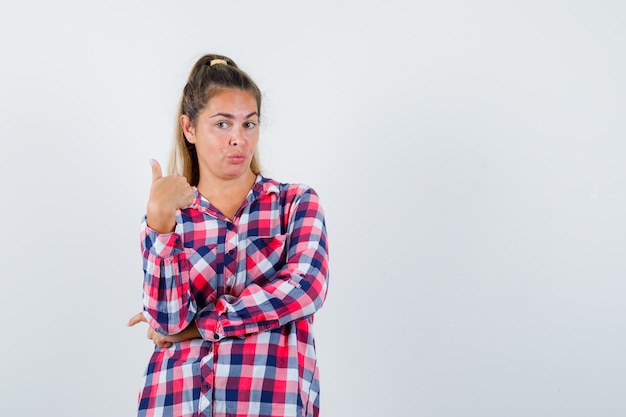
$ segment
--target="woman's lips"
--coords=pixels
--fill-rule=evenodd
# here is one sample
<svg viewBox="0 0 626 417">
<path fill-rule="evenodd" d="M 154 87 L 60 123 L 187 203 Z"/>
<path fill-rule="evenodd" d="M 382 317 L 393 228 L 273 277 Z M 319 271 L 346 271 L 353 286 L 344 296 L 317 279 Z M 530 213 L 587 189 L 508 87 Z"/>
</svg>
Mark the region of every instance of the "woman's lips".
<svg viewBox="0 0 626 417">
<path fill-rule="evenodd" d="M 228 156 L 228 160 L 232 163 L 240 163 L 245 162 L 246 159 L 244 155 L 230 155 L 232 156 Z"/>
</svg>

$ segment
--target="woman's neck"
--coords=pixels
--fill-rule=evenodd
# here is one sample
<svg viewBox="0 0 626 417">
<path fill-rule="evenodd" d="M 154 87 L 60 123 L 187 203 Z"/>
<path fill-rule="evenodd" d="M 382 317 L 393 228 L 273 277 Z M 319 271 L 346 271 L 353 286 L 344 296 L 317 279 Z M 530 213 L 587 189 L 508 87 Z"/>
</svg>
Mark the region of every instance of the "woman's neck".
<svg viewBox="0 0 626 417">
<path fill-rule="evenodd" d="M 197 187 L 199 193 L 207 199 L 211 204 L 217 208 L 227 217 L 232 220 L 237 211 L 241 206 L 256 181 L 256 175 L 250 170 L 240 177 L 233 179 L 205 178 L 201 177 Z"/>
</svg>

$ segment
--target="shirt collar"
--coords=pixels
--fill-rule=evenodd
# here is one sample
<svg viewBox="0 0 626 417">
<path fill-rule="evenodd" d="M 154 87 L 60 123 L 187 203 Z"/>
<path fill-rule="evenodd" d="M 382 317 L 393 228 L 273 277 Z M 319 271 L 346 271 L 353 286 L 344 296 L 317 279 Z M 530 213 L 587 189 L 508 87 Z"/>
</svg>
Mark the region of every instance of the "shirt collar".
<svg viewBox="0 0 626 417">
<path fill-rule="evenodd" d="M 269 178 L 265 177 L 258 173 L 256 180 L 247 196 L 246 201 L 243 205 L 249 204 L 267 195 L 272 194 L 279 195 L 280 191 L 279 182 Z M 200 211 L 213 213 L 214 212 L 209 201 L 199 193 L 196 187 L 194 187 L 194 201 L 188 208 L 196 209 Z"/>
<path fill-rule="evenodd" d="M 257 198 L 270 194 L 274 194 L 278 195 L 280 190 L 279 189 L 279 183 L 272 179 L 264 177 L 260 174 L 258 174 L 255 183 L 252 188 L 252 193 L 256 195 L 256 199 Z"/>
</svg>

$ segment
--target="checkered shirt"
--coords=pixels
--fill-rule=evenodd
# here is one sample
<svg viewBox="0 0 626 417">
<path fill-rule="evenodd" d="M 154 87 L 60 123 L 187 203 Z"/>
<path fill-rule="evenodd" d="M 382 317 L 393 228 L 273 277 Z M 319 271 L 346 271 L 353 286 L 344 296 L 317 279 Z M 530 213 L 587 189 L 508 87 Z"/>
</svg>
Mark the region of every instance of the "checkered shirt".
<svg viewBox="0 0 626 417">
<path fill-rule="evenodd" d="M 144 376 L 143 386 L 139 394 L 139 416 L 209 416 L 213 417 L 258 416 L 319 416 L 319 378 L 312 327 L 314 314 L 322 305 L 326 296 L 328 280 L 328 257 L 325 219 L 315 190 L 302 185 L 283 184 L 259 175 L 252 189 L 231 222 L 196 191 L 194 204 L 177 213 L 175 231 L 168 234 L 160 234 L 149 228 L 144 218 L 141 235 L 144 273 L 144 314 L 153 329 L 164 334 L 174 334 L 183 330 L 194 320 L 203 338 L 173 344 L 170 348 L 155 348 Z"/>
</svg>

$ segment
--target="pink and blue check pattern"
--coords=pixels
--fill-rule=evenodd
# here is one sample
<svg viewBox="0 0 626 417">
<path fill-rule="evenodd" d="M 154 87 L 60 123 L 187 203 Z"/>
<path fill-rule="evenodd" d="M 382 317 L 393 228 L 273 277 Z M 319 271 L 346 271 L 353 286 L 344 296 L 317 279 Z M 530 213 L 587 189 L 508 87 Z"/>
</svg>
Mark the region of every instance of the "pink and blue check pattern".
<svg viewBox="0 0 626 417">
<path fill-rule="evenodd" d="M 144 314 L 153 328 L 164 334 L 175 334 L 187 327 L 194 320 L 203 338 L 177 343 L 167 349 L 156 347 L 145 373 L 144 384 L 139 396 L 139 416 L 207 416 L 214 417 L 291 416 L 306 417 L 319 415 L 319 376 L 312 331 L 313 315 L 322 305 L 326 296 L 328 281 L 328 257 L 325 221 L 317 194 L 311 188 L 300 185 L 284 184 L 260 176 L 232 221 L 225 217 L 197 192 L 194 204 L 177 214 L 177 226 L 172 234 L 159 234 L 148 227 L 144 221 L 141 236 L 144 271 Z"/>
</svg>

